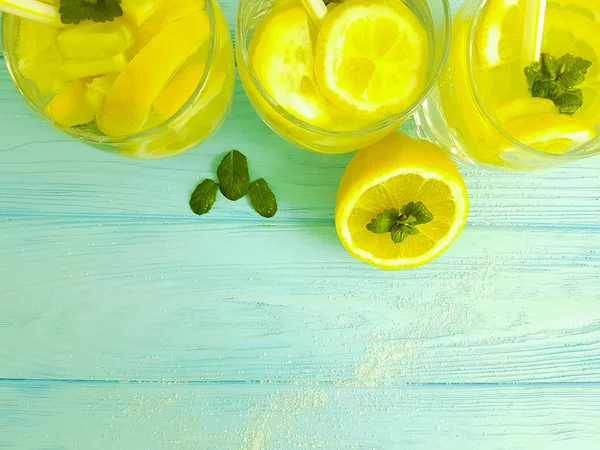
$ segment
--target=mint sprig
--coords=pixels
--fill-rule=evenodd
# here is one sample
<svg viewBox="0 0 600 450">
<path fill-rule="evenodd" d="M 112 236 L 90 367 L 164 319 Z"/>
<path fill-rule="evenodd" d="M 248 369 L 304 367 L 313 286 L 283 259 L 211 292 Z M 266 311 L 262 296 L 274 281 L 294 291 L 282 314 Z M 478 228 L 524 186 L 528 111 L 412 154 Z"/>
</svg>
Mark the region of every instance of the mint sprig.
<svg viewBox="0 0 600 450">
<path fill-rule="evenodd" d="M 585 76 L 593 62 L 567 54 L 558 59 L 547 53 L 543 53 L 540 60 L 526 67 L 524 71 L 529 88 L 529 92 L 535 97 L 551 99 L 559 109 L 560 114 L 574 114 L 582 107 L 584 99 L 583 90 L 575 88 L 585 81 Z"/>
<path fill-rule="evenodd" d="M 204 215 L 211 210 L 215 202 L 219 190 L 229 200 L 236 201 L 247 195 L 253 208 L 257 213 L 266 218 L 272 218 L 277 212 L 277 201 L 275 195 L 265 180 L 261 177 L 250 184 L 247 157 L 237 150 L 231 150 L 222 160 L 217 170 L 218 183 L 210 179 L 206 179 L 196 187 L 189 200 L 190 207 L 195 214 Z"/>
<path fill-rule="evenodd" d="M 114 21 L 114 19 L 123 15 L 123 11 L 121 7 L 121 0 L 60 0 L 60 6 L 59 11 L 62 23 L 67 24 L 78 24 L 83 21 L 87 20 L 91 20 L 95 22 L 101 22 Z"/>
<path fill-rule="evenodd" d="M 418 226 L 431 222 L 435 218 L 422 202 L 410 202 L 399 210 L 395 208 L 388 209 L 377 215 L 366 227 L 366 229 L 376 234 L 383 234 L 390 233 L 391 238 L 394 243 L 402 243 L 410 236 L 419 234 Z"/>
</svg>

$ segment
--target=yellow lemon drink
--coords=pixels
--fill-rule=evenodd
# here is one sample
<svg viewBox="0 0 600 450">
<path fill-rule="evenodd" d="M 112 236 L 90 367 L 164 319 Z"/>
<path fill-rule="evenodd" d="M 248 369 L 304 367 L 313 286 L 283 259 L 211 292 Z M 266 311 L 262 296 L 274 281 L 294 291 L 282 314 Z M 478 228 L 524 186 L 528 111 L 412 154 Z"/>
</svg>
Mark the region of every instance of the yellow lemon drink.
<svg viewBox="0 0 600 450">
<path fill-rule="evenodd" d="M 584 0 L 548 0 L 541 29 L 541 53 L 538 61 L 523 61 L 523 49 L 529 43 L 525 41 L 528 0 L 467 0 L 459 9 L 455 18 L 452 44 L 448 62 L 437 87 L 416 115 L 420 134 L 449 149 L 458 157 L 477 164 L 519 170 L 533 170 L 596 154 L 600 149 L 600 142 L 597 136 L 600 115 L 600 2 Z"/>
<path fill-rule="evenodd" d="M 329 153 L 341 153 L 359 149 L 379 140 L 393 131 L 413 112 L 430 90 L 438 76 L 447 54 L 450 11 L 446 0 L 349 0 L 327 4 L 327 12 L 322 19 L 313 19 L 299 0 L 240 0 L 236 36 L 238 69 L 245 90 L 258 113 L 272 129 L 286 139 L 308 149 Z"/>
<path fill-rule="evenodd" d="M 122 0 L 119 11 L 106 21 L 101 17 L 85 18 L 65 16 L 61 9 L 61 20 L 56 23 L 46 24 L 9 15 L 4 15 L 3 26 L 4 52 L 13 80 L 25 99 L 36 112 L 59 129 L 91 145 L 127 156 L 142 158 L 161 158 L 187 150 L 208 137 L 219 128 L 231 105 L 234 81 L 233 49 L 225 20 L 216 0 Z M 61 0 L 45 0 L 58 10 Z"/>
</svg>

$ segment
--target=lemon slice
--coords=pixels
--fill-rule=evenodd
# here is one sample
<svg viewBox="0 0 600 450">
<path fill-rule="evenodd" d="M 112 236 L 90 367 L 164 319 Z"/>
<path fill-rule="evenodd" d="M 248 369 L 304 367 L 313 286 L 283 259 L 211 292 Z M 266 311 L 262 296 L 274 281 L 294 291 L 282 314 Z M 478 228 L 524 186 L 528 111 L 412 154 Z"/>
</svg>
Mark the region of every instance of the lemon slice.
<svg viewBox="0 0 600 450">
<path fill-rule="evenodd" d="M 529 146 L 540 150 L 552 153 L 562 153 L 575 146 L 580 145 L 593 138 L 596 134 L 592 125 L 574 116 L 554 113 L 549 114 L 518 118 L 508 121 L 503 127 L 512 137 Z"/>
<path fill-rule="evenodd" d="M 512 60 L 520 55 L 524 31 L 524 0 L 498 0 L 486 2 L 475 31 L 476 55 L 480 60 L 483 67 L 495 67 Z"/>
<path fill-rule="evenodd" d="M 293 115 L 316 126 L 329 127 L 332 120 L 324 98 L 315 86 L 314 70 L 313 40 L 308 15 L 304 7 L 299 2 L 292 2 L 276 8 L 260 23 L 252 39 L 249 51 L 249 63 L 256 76 L 272 98 L 283 108 Z"/>
<path fill-rule="evenodd" d="M 530 96 L 530 97 L 512 99 L 500 104 L 494 112 L 495 117 L 501 125 L 509 121 L 518 118 L 523 117 L 544 115 L 558 113 L 558 110 L 553 101 L 545 98 L 535 98 Z"/>
<path fill-rule="evenodd" d="M 448 154 L 438 147 L 428 142 L 411 138 L 401 133 L 395 133 L 380 142 L 362 150 L 353 158 L 345 171 L 338 191 L 335 210 L 336 230 L 345 248 L 356 258 L 384 269 L 396 269 L 419 266 L 430 261 L 442 253 L 459 235 L 466 222 L 469 204 L 465 185 L 462 178 Z M 418 226 L 419 234 L 410 236 L 402 243 L 394 243 L 389 234 L 374 234 L 365 227 L 383 211 L 394 208 L 399 209 L 411 202 L 422 202 L 433 216 L 433 221 Z"/>
<path fill-rule="evenodd" d="M 403 112 L 420 96 L 426 84 L 429 59 L 429 38 L 423 26 L 415 14 L 402 1 L 348 0 L 326 15 L 318 35 L 315 56 L 315 74 L 318 87 L 331 102 L 339 108 L 351 110 L 361 118 L 376 119 Z"/>
</svg>

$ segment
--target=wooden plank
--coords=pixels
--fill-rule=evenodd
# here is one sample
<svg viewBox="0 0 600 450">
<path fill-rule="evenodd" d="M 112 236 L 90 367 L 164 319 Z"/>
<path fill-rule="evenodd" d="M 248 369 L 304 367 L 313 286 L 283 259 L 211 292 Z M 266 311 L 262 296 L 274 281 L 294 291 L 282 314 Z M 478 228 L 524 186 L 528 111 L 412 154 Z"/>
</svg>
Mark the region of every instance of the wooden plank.
<svg viewBox="0 0 600 450">
<path fill-rule="evenodd" d="M 352 449 L 455 448 L 516 449 L 595 449 L 600 441 L 600 391 L 597 385 L 578 384 L 497 386 L 493 385 L 405 386 L 393 388 L 346 388 L 327 386 L 161 384 L 110 384 L 18 382 L 0 384 L 0 447 L 26 449 L 121 449 L 125 448 L 222 449 L 262 450 L 300 448 Z"/>
<path fill-rule="evenodd" d="M 527 381 L 600 381 L 600 311 L 598 278 L 600 274 L 600 233 L 594 230 L 469 227 L 444 256 L 420 269 L 395 273 L 376 270 L 354 260 L 342 249 L 330 224 L 310 223 L 263 225 L 253 222 L 114 220 L 73 220 L 66 218 L 13 218 L 1 220 L 0 305 L 0 378 L 227 380 L 316 380 L 357 384 L 420 382 Z"/>
<path fill-rule="evenodd" d="M 90 215 L 171 217 L 193 218 L 187 204 L 191 192 L 197 183 L 206 177 L 214 177 L 219 160 L 230 148 L 239 148 L 249 157 L 252 177 L 264 177 L 269 181 L 278 197 L 280 212 L 275 220 L 304 219 L 331 221 L 337 186 L 350 155 L 324 155 L 308 152 L 286 142 L 270 131 L 257 116 L 238 81 L 232 112 L 217 135 L 194 151 L 165 160 L 153 161 L 139 161 L 120 158 L 87 147 L 57 132 L 35 116 L 18 96 L 5 71 L 0 71 L 0 160 L 0 214 L 57 215 Z M 470 222 L 477 225 L 548 225 L 597 226 L 600 220 L 600 158 L 578 162 L 574 165 L 537 174 L 492 173 L 468 167 L 462 167 L 472 202 Z M 256 216 L 245 202 L 231 203 L 221 198 L 211 214 L 214 219 L 240 218 L 253 220 Z M 413 124 L 408 122 L 403 129 L 413 134 Z"/>
</svg>

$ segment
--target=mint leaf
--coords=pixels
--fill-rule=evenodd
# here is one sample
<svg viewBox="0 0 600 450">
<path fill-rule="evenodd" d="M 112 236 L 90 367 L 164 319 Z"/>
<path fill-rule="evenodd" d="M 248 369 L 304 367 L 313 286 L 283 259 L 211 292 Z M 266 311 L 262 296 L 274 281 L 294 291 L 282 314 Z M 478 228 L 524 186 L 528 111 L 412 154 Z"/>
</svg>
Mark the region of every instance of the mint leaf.
<svg viewBox="0 0 600 450">
<path fill-rule="evenodd" d="M 224 157 L 217 170 L 217 174 L 219 181 L 221 191 L 225 197 L 232 201 L 236 201 L 243 197 L 248 193 L 249 183 L 249 176 L 247 158 L 237 150 L 232 150 Z"/>
<path fill-rule="evenodd" d="M 266 218 L 271 218 L 277 213 L 277 206 L 276 197 L 265 180 L 262 178 L 251 183 L 248 190 L 248 194 L 252 205 L 255 211 L 260 215 Z"/>
<path fill-rule="evenodd" d="M 218 184 L 209 179 L 206 179 L 198 185 L 192 194 L 189 203 L 190 207 L 195 214 L 199 215 L 203 215 L 209 212 L 212 208 L 216 200 L 216 196 L 219 188 Z"/>
<path fill-rule="evenodd" d="M 558 76 L 562 76 L 565 72 L 566 73 L 570 71 L 573 64 L 575 58 L 572 55 L 568 54 L 564 54 L 558 61 Z"/>
<path fill-rule="evenodd" d="M 583 105 L 583 92 L 579 89 L 574 90 L 566 92 L 557 97 L 554 102 L 559 109 L 561 114 L 569 114 L 571 115 L 578 111 Z"/>
<path fill-rule="evenodd" d="M 121 0 L 60 0 L 60 6 L 59 11 L 62 23 L 67 24 L 78 24 L 83 21 L 87 20 L 91 20 L 95 22 L 102 22 L 113 21 L 114 19 L 123 15 L 123 11 L 121 7 Z"/>
<path fill-rule="evenodd" d="M 588 70 L 591 66 L 593 64 L 589 61 L 579 57 L 569 60 L 569 69 L 561 74 L 559 80 L 561 84 L 564 88 L 568 90 L 584 82 Z"/>
<path fill-rule="evenodd" d="M 557 82 L 546 78 L 541 77 L 536 80 L 533 84 L 531 88 L 531 93 L 533 97 L 536 97 L 550 99 L 552 100 L 559 96 L 561 92 L 560 88 Z"/>
<path fill-rule="evenodd" d="M 411 225 L 394 225 L 391 231 L 391 238 L 394 243 L 401 243 L 405 241 L 409 236 L 413 235 L 417 235 L 420 233 L 418 229 Z"/>
<path fill-rule="evenodd" d="M 548 53 L 542 53 L 540 62 L 536 62 L 526 67 L 524 71 L 531 95 L 535 97 L 551 99 L 559 109 L 560 114 L 574 114 L 582 107 L 584 99 L 583 92 L 575 87 L 585 82 L 585 76 L 593 62 L 568 54 L 564 55 L 558 60 Z"/>
<path fill-rule="evenodd" d="M 558 60 L 551 55 L 547 53 L 543 53 L 541 56 L 541 70 L 544 75 L 552 79 L 552 80 L 556 80 L 558 72 L 559 63 Z"/>
<path fill-rule="evenodd" d="M 528 87 L 530 88 L 530 92 L 533 84 L 542 74 L 541 64 L 540 62 L 536 62 L 524 68 L 524 72 L 527 79 Z"/>
<path fill-rule="evenodd" d="M 430 222 L 433 220 L 433 216 L 429 210 L 425 206 L 422 202 L 410 202 L 402 208 L 402 215 L 409 217 L 407 218 L 413 217 L 415 221 L 406 221 L 410 224 L 413 223 L 417 225 L 425 224 Z"/>
<path fill-rule="evenodd" d="M 367 230 L 368 230 L 376 234 L 384 234 L 390 232 L 395 224 L 399 217 L 399 212 L 396 208 L 392 208 L 381 213 L 366 226 Z"/>
<path fill-rule="evenodd" d="M 399 210 L 395 208 L 388 209 L 381 213 L 366 226 L 366 229 L 376 234 L 384 234 L 389 232 L 394 243 L 403 243 L 410 235 L 416 235 L 420 233 L 417 226 L 431 222 L 434 217 L 422 202 L 410 202 Z"/>
</svg>

